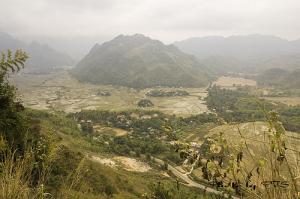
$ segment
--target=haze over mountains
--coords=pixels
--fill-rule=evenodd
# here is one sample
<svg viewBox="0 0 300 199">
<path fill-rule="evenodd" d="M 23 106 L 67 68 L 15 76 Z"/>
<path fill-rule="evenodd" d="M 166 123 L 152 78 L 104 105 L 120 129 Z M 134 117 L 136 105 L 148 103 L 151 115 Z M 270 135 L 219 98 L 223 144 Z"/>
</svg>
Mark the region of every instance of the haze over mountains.
<svg viewBox="0 0 300 199">
<path fill-rule="evenodd" d="M 291 72 L 300 68 L 300 40 L 291 41 L 274 36 L 262 35 L 257 34 L 255 35 L 245 35 L 225 37 L 219 36 L 198 37 L 187 39 L 182 41 L 174 42 L 175 47 L 171 45 L 165 45 L 159 41 L 142 38 L 141 35 L 135 35 L 135 38 L 131 37 L 123 37 L 127 47 L 121 48 L 117 47 L 113 48 L 122 37 L 115 38 L 111 43 L 107 42 L 102 45 L 95 45 L 88 55 L 79 62 L 76 70 L 79 71 L 84 67 L 88 67 L 88 70 L 80 76 L 81 80 L 88 79 L 92 82 L 96 82 L 117 83 L 118 79 L 124 79 L 125 77 L 132 78 L 132 82 L 122 82 L 121 84 L 129 85 L 133 82 L 141 82 L 141 78 L 149 79 L 141 84 L 149 85 L 160 77 L 155 71 L 164 71 L 163 73 L 171 79 L 178 78 L 179 72 L 186 79 L 192 79 L 185 85 L 195 85 L 197 81 L 207 82 L 205 73 L 224 74 L 230 72 L 255 73 L 259 73 L 272 68 L 280 68 Z M 42 71 L 46 72 L 56 67 L 75 65 L 74 58 L 80 60 L 76 49 L 70 50 L 66 47 L 60 52 L 47 45 L 36 42 L 27 43 L 19 40 L 5 33 L 0 33 L 0 50 L 12 49 L 13 50 L 20 48 L 24 49 L 29 53 L 31 58 L 26 64 L 26 69 Z M 74 40 L 73 45 L 75 49 L 82 45 L 84 50 L 93 41 L 91 40 L 84 45 L 84 39 L 79 41 Z M 157 85 L 171 85 L 169 80 L 157 83 Z M 111 80 L 105 80 L 108 72 L 112 75 Z M 195 74 L 200 74 L 200 80 L 194 81 Z M 95 73 L 95 64 L 98 64 L 98 69 L 97 76 Z M 70 41 L 63 42 L 62 40 L 58 42 L 63 46 L 63 43 L 70 43 Z M 110 69 L 104 73 L 104 66 Z M 51 46 L 56 42 L 49 40 Z M 197 67 L 197 72 L 192 71 Z M 111 61 L 107 61 L 108 57 L 110 57 Z M 181 72 L 183 66 L 185 72 Z M 93 71 L 91 75 L 86 74 Z M 72 59 L 68 54 L 73 55 Z M 117 71 L 121 66 L 122 70 Z M 170 69 L 169 65 L 174 65 Z M 171 71 L 177 67 L 176 71 Z M 150 71 L 155 74 L 150 75 Z M 140 72 L 135 71 L 139 68 Z M 150 76 L 146 77 L 145 74 Z"/>
<path fill-rule="evenodd" d="M 294 70 L 300 67 L 300 40 L 290 41 L 275 36 L 257 35 L 248 35 L 244 36 L 236 36 L 226 37 L 214 36 L 193 38 L 173 43 L 184 52 L 195 55 L 201 60 L 208 65 L 222 70 L 224 67 L 231 66 L 230 70 L 240 69 L 240 71 L 244 70 L 256 72 L 271 68 L 283 68 L 287 70 Z"/>
<path fill-rule="evenodd" d="M 58 68 L 64 66 L 69 66 L 74 64 L 74 62 L 71 57 L 66 54 L 57 51 L 50 47 L 49 45 L 45 44 L 41 44 L 37 42 L 32 42 L 28 44 L 15 38 L 14 38 L 8 34 L 0 32 L 0 51 L 5 51 L 8 49 L 12 50 L 21 49 L 25 50 L 28 54 L 29 54 L 30 58 L 28 62 L 26 62 L 26 66 L 25 69 L 28 70 L 38 72 L 48 72 L 56 68 Z"/>
<path fill-rule="evenodd" d="M 202 65 L 192 56 L 182 52 L 172 45 L 164 45 L 161 41 L 150 39 L 150 38 L 140 34 L 135 34 L 137 35 L 127 36 L 121 35 L 108 42 L 101 45 L 96 44 L 90 51 L 77 65 L 73 72 L 74 76 L 80 80 L 100 84 L 110 84 L 144 88 L 145 87 L 160 86 L 183 86 L 190 87 L 203 86 L 208 83 L 209 75 L 209 69 Z"/>
</svg>

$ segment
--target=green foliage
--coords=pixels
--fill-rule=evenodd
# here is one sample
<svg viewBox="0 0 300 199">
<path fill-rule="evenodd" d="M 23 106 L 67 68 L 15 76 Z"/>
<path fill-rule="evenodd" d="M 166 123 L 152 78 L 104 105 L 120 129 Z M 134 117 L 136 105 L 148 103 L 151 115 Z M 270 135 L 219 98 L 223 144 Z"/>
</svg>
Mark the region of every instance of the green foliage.
<svg viewBox="0 0 300 199">
<path fill-rule="evenodd" d="M 209 89 L 209 93 L 206 99 L 208 108 L 218 113 L 218 115 L 225 119 L 225 121 L 230 122 L 236 122 L 255 121 L 264 119 L 263 113 L 261 109 L 267 102 L 264 100 L 257 99 L 249 95 L 247 91 L 241 90 L 237 90 L 237 91 L 225 89 L 221 89 L 215 86 Z"/>
<path fill-rule="evenodd" d="M 84 120 L 84 121 L 91 120 L 92 123 L 107 126 L 114 128 L 114 127 L 123 129 L 129 132 L 128 135 L 117 137 L 110 135 L 97 135 L 97 133 L 91 134 L 93 138 L 92 143 L 96 146 L 102 147 L 102 151 L 113 153 L 120 155 L 130 155 L 139 156 L 143 154 L 159 155 L 177 163 L 180 161 L 178 155 L 174 154 L 168 141 L 177 140 L 180 132 L 185 129 L 189 128 L 191 124 L 198 125 L 209 123 L 220 123 L 219 118 L 213 114 L 202 114 L 185 118 L 180 118 L 163 114 L 163 113 L 155 111 L 132 111 L 114 112 L 90 110 L 69 115 L 70 118 L 75 118 L 79 121 Z"/>
<path fill-rule="evenodd" d="M 171 91 L 155 90 L 151 90 L 145 94 L 148 96 L 153 97 L 165 97 L 180 96 L 187 96 L 190 94 L 186 91 L 182 90 Z"/>
<path fill-rule="evenodd" d="M 300 131 L 299 120 L 299 116 L 300 110 L 299 106 L 289 106 L 279 103 L 275 103 L 262 99 L 253 96 L 248 94 L 247 90 L 235 90 L 221 89 L 215 86 L 211 88 L 210 87 L 208 97 L 206 98 L 208 107 L 213 111 L 214 111 L 227 122 L 247 122 L 262 121 L 266 121 L 265 114 L 266 112 L 274 110 L 278 111 L 280 114 L 280 119 L 283 123 L 283 125 L 287 130 L 299 132 Z"/>
<path fill-rule="evenodd" d="M 278 110 L 278 111 L 280 115 L 280 119 L 282 122 L 285 128 L 290 131 L 300 132 L 300 106 L 286 106 L 282 108 Z"/>
<path fill-rule="evenodd" d="M 66 117 L 63 113 L 57 112 L 53 114 L 45 111 L 36 110 L 32 109 L 26 109 L 23 115 L 27 115 L 25 116 L 32 119 L 30 120 L 38 121 L 43 124 L 42 125 L 44 134 L 54 134 L 54 132 L 57 132 L 65 134 L 77 136 L 82 134 L 76 122 L 71 118 Z"/>
<path fill-rule="evenodd" d="M 182 186 L 178 181 L 175 183 L 158 182 L 151 185 L 150 188 L 152 192 L 151 194 L 144 194 L 143 198 L 148 199 L 212 199 L 217 198 L 216 196 L 208 194 L 203 193 L 205 192 L 198 191 L 195 189 L 188 189 L 184 186 Z"/>
<path fill-rule="evenodd" d="M 22 114 L 24 108 L 21 103 L 16 100 L 15 91 L 14 86 L 10 85 L 7 79 L 10 71 L 14 72 L 19 70 L 20 68 L 24 66 L 24 63 L 28 57 L 26 53 L 18 49 L 14 54 L 8 50 L 6 54 L 2 52 L 2 56 L 0 62 L 0 135 L 5 138 L 11 148 L 18 149 L 21 153 L 24 149 L 25 141 L 26 128 L 28 128 L 27 123 L 25 119 Z"/>
<path fill-rule="evenodd" d="M 13 55 L 12 51 L 8 50 L 7 53 L 2 52 L 1 55 L 0 65 L 1 71 L 1 75 L 4 75 L 4 77 L 9 70 L 10 70 L 13 72 L 18 71 L 23 67 L 25 62 L 28 58 L 28 56 L 24 51 L 20 50 L 17 50 Z"/>
</svg>

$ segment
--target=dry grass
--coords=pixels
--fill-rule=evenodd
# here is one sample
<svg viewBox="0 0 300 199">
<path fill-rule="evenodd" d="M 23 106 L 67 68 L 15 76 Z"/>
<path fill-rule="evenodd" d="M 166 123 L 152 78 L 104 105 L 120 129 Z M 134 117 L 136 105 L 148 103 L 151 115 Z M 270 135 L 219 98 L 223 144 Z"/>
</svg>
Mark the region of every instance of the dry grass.
<svg viewBox="0 0 300 199">
<path fill-rule="evenodd" d="M 279 199 L 284 198 L 297 198 L 300 183 L 298 177 L 300 174 L 299 164 L 300 142 L 300 136 L 295 133 L 285 131 L 280 122 L 272 121 L 267 123 L 260 122 L 250 123 L 246 123 L 238 125 L 223 125 L 212 130 L 209 135 L 210 136 L 221 132 L 228 144 L 228 145 L 232 147 L 233 151 L 242 152 L 244 158 L 242 162 L 236 164 L 234 167 L 241 171 L 233 173 L 233 179 L 243 182 L 243 176 L 250 176 L 248 183 L 254 183 L 259 189 L 258 191 L 245 188 L 242 190 L 246 191 L 247 195 L 252 198 L 275 198 Z M 286 183 L 285 188 L 281 183 Z M 259 167 L 259 173 L 257 170 Z"/>
<path fill-rule="evenodd" d="M 32 154 L 28 152 L 25 154 L 24 158 L 18 158 L 15 153 L 8 150 L 4 152 L 4 157 L 3 155 L 4 161 L 0 165 L 1 174 L 0 183 L 0 198 L 7 199 L 34 199 L 43 198 L 47 194 L 43 192 L 43 185 L 41 182 L 37 185 L 33 187 L 30 186 L 31 180 L 31 175 L 34 167 Z"/>
</svg>

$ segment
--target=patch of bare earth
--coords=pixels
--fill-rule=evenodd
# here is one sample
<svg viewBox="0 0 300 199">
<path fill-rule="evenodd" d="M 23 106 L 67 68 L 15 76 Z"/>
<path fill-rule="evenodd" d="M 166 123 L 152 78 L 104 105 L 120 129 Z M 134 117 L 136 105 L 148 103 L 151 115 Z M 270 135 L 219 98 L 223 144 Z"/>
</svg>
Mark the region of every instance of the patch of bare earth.
<svg viewBox="0 0 300 199">
<path fill-rule="evenodd" d="M 96 156 L 92 156 L 91 159 L 91 160 L 99 163 L 113 168 L 114 167 L 116 167 L 116 163 L 112 160 L 108 158 L 101 158 Z"/>
<path fill-rule="evenodd" d="M 129 171 L 140 172 L 146 172 L 150 170 L 152 168 L 149 165 L 143 162 L 139 161 L 135 159 L 122 156 L 116 156 L 118 157 L 114 157 L 113 159 L 119 162 L 123 165 L 124 165 L 124 169 Z"/>
<path fill-rule="evenodd" d="M 219 77 L 213 84 L 221 87 L 228 87 L 228 88 L 232 87 L 249 86 L 255 86 L 257 85 L 256 81 L 249 79 L 248 79 L 237 77 L 221 76 L 223 77 Z"/>
<path fill-rule="evenodd" d="M 95 156 L 91 156 L 91 160 L 107 166 L 108 166 L 112 168 L 116 168 L 117 166 L 128 171 L 139 172 L 146 172 L 150 170 L 151 168 L 148 164 L 141 161 L 137 160 L 136 159 L 123 156 L 118 156 L 111 158 L 107 158 Z"/>
</svg>

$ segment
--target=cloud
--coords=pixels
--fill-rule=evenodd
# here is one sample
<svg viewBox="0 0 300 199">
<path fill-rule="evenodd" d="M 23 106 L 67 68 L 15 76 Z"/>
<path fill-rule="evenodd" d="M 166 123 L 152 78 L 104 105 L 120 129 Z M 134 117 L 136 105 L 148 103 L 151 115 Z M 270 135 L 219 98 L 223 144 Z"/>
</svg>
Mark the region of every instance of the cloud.
<svg viewBox="0 0 300 199">
<path fill-rule="evenodd" d="M 0 31 L 7 32 L 15 35 L 36 37 L 34 36 L 55 37 L 78 37 L 87 36 L 92 37 L 99 36 L 108 37 L 123 33 L 124 34 L 143 33 L 164 41 L 170 42 L 192 36 L 217 35 L 248 34 L 256 33 L 267 34 L 272 34 L 292 39 L 300 37 L 300 23 L 297 21 L 300 17 L 300 0 L 25 0 L 11 0 L 9 1 L 1 1 L 0 6 Z"/>
</svg>

